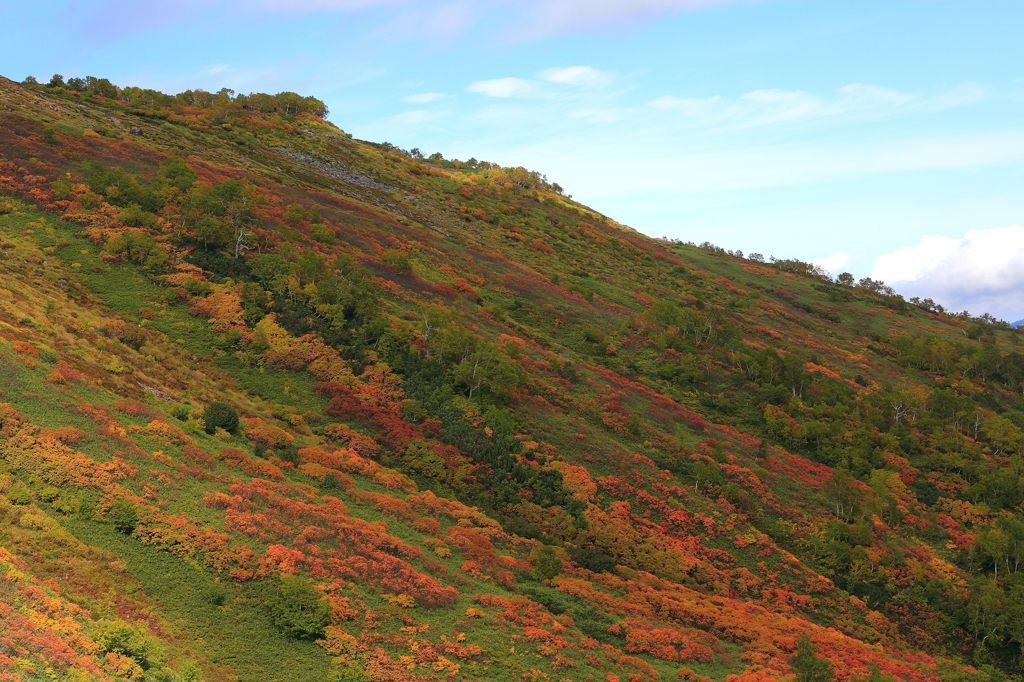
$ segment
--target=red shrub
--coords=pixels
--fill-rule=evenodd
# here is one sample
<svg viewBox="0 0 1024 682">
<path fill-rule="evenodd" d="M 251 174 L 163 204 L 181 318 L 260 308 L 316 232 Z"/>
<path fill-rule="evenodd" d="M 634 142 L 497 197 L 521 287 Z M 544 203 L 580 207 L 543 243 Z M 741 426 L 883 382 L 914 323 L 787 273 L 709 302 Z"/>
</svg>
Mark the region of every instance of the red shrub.
<svg viewBox="0 0 1024 682">
<path fill-rule="evenodd" d="M 113 407 L 121 413 L 136 416 L 144 416 L 151 419 L 154 415 L 154 409 L 139 401 L 119 400 L 113 403 Z"/>
</svg>

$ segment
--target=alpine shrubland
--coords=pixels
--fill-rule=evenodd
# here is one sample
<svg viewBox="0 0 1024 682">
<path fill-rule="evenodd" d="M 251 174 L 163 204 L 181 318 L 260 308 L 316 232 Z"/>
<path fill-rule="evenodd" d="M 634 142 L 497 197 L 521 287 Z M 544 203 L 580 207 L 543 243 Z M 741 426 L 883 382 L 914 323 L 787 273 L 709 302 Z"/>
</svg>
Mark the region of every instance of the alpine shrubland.
<svg viewBox="0 0 1024 682">
<path fill-rule="evenodd" d="M 1024 363 L 1018 331 L 989 317 L 948 313 L 930 301 L 907 301 L 880 282 L 829 277 L 805 263 L 647 237 L 572 200 L 540 173 L 356 140 L 322 118 L 327 108 L 312 97 L 190 92 L 175 95 L 56 75 L 48 84 L 0 84 L 0 680 L 389 681 L 909 680 L 990 681 L 1022 678 L 1024 632 Z"/>
</svg>

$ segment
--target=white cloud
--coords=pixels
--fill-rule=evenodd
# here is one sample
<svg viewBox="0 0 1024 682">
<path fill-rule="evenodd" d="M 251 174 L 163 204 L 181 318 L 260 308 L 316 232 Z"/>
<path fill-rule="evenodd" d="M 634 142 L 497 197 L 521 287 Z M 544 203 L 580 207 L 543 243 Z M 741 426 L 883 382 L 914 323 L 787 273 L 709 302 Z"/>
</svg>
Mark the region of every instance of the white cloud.
<svg viewBox="0 0 1024 682">
<path fill-rule="evenodd" d="M 649 102 L 648 106 L 661 110 L 676 112 L 693 123 L 724 125 L 730 127 L 746 127 L 781 122 L 850 115 L 870 116 L 886 115 L 914 109 L 935 110 L 971 103 L 984 96 L 984 92 L 975 86 L 961 86 L 935 96 L 927 97 L 870 84 L 852 83 L 839 88 L 833 96 L 821 96 L 797 90 L 763 89 L 751 91 L 734 98 L 719 96 L 703 98 L 690 98 L 665 95 Z"/>
<path fill-rule="evenodd" d="M 467 91 L 481 93 L 491 97 L 511 97 L 524 95 L 529 93 L 534 89 L 534 85 L 529 81 L 518 78 L 511 77 L 497 79 L 477 81 L 470 84 L 467 88 Z"/>
<path fill-rule="evenodd" d="M 420 104 L 428 103 L 430 102 L 445 97 L 442 93 L 429 92 L 431 93 L 422 93 L 409 95 L 403 98 L 403 101 L 411 103 Z"/>
<path fill-rule="evenodd" d="M 754 113 L 756 122 L 762 123 L 803 118 L 820 112 L 823 106 L 822 99 L 802 91 L 786 91 L 774 89 L 764 89 L 750 92 L 743 95 L 739 98 L 741 108 L 749 112 Z"/>
<path fill-rule="evenodd" d="M 553 68 L 542 71 L 537 74 L 541 80 L 524 79 L 513 77 L 476 81 L 467 86 L 468 91 L 499 98 L 528 97 L 535 99 L 553 100 L 582 99 L 592 94 L 591 89 L 610 82 L 612 74 L 598 70 L 588 66 L 575 66 Z M 548 84 L 575 86 L 583 90 L 567 91 Z"/>
<path fill-rule="evenodd" d="M 702 98 L 684 98 L 668 95 L 660 97 L 648 103 L 650 107 L 679 114 L 681 118 L 692 124 L 715 125 L 725 125 L 729 127 L 744 127 L 828 115 L 831 104 L 817 96 L 801 91 L 787 91 L 775 89 L 759 89 L 744 94 L 736 98 L 717 96 Z"/>
<path fill-rule="evenodd" d="M 920 105 L 924 109 L 934 111 L 978 103 L 989 97 L 989 90 L 975 83 L 964 83 L 950 90 L 923 100 Z"/>
<path fill-rule="evenodd" d="M 876 258 L 871 277 L 882 280 L 905 295 L 931 298 L 952 310 L 966 309 L 975 314 L 989 312 L 1012 321 L 1024 316 L 1024 248 L 1024 225 L 968 231 L 961 239 L 938 236 L 923 236 L 918 245 L 902 248 Z"/>
<path fill-rule="evenodd" d="M 828 272 L 833 274 L 837 274 L 850 269 L 851 267 L 864 260 L 866 256 L 862 254 L 851 254 L 841 251 L 837 251 L 828 256 L 813 259 L 811 263 L 819 266 Z"/>
<path fill-rule="evenodd" d="M 610 80 L 611 74 L 597 70 L 589 66 L 571 66 L 573 67 L 554 68 L 543 71 L 537 74 L 543 79 L 549 82 L 579 86 L 591 87 L 605 84 Z"/>
<path fill-rule="evenodd" d="M 885 105 L 900 106 L 910 103 L 915 99 L 914 95 L 875 85 L 860 83 L 852 83 L 838 89 L 838 96 L 833 106 L 839 112 L 872 108 Z"/>
<path fill-rule="evenodd" d="M 897 249 L 892 253 L 879 256 L 875 261 L 872 277 L 881 279 L 888 282 L 902 282 L 918 280 L 928 275 L 938 268 L 942 267 L 945 261 L 955 254 L 961 246 L 963 240 L 937 235 L 923 235 L 919 245 Z"/>
<path fill-rule="evenodd" d="M 216 75 L 227 72 L 230 67 L 225 64 L 214 64 L 204 67 L 202 73 L 205 75 Z"/>
</svg>

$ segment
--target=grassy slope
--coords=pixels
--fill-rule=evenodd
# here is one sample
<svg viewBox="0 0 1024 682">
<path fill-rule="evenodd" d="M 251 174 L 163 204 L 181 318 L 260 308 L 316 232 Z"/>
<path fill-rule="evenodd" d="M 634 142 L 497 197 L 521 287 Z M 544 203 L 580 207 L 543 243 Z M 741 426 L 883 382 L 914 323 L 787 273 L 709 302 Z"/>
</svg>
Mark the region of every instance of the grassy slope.
<svg viewBox="0 0 1024 682">
<path fill-rule="evenodd" d="M 446 574 L 416 559 L 415 567 L 457 587 L 460 597 L 450 608 L 402 610 L 369 586 L 348 587 L 366 610 L 352 621 L 336 621 L 359 637 L 366 668 L 401 679 L 382 656 L 413 656 L 415 675 L 440 677 L 452 671 L 429 656 L 416 660 L 418 623 L 433 644 L 462 632 L 484 651 L 462 659 L 462 674 L 485 679 L 584 679 L 609 674 L 672 677 L 680 664 L 717 679 L 744 668 L 778 670 L 792 645 L 793 617 L 848 674 L 873 659 L 907 680 L 935 665 L 911 656 L 916 649 L 953 657 L 961 653 L 944 635 L 869 598 L 870 608 L 819 577 L 824 515 L 834 504 L 824 486 L 830 470 L 805 458 L 809 446 L 771 437 L 762 420 L 763 389 L 741 379 L 742 351 L 702 348 L 676 355 L 650 334 L 645 313 L 655 300 L 694 300 L 715 311 L 750 350 L 765 346 L 800 352 L 864 401 L 887 379 L 920 392 L 938 377 L 899 366 L 882 342 L 892 333 L 930 334 L 965 343 L 963 322 L 912 307 L 898 314 L 867 296 L 731 256 L 650 240 L 556 194 L 479 185 L 339 135 L 330 126 L 307 121 L 308 135 L 261 127 L 229 130 L 137 119 L 113 105 L 49 97 L 6 84 L 0 95 L 17 114 L 6 121 L 24 147 L 9 147 L 12 164 L 75 170 L 93 157 L 146 177 L 165 153 L 185 149 L 194 168 L 209 179 L 243 177 L 266 193 L 271 208 L 293 202 L 317 206 L 338 237 L 333 247 L 309 239 L 307 224 L 277 228 L 281 238 L 323 254 L 345 252 L 399 287 L 386 289 L 384 314 L 399 332 L 415 338 L 425 305 L 443 303 L 485 338 L 519 339 L 518 362 L 532 378 L 512 399 L 518 429 L 544 467 L 585 467 L 576 492 L 587 504 L 588 529 L 552 509 L 528 505 L 489 510 L 511 529 L 557 547 L 590 546 L 617 558 L 617 577 L 566 564 L 574 582 L 537 583 L 521 572 L 512 591 L 465 567 L 459 551 L 442 560 Z M 269 544 L 231 529 L 202 496 L 250 478 L 216 461 L 196 472 L 181 443 L 163 443 L 144 428 L 172 408 L 139 388 L 141 382 L 192 406 L 227 399 L 243 413 L 292 430 L 306 445 L 324 444 L 323 422 L 304 429 L 288 415 L 322 413 L 326 404 L 309 375 L 267 368 L 218 344 L 218 336 L 161 282 L 129 264 L 105 263 L 98 248 L 77 229 L 22 203 L 1 219 L 7 244 L 0 337 L 29 344 L 33 352 L 6 350 L 7 400 L 29 422 L 43 429 L 71 425 L 88 433 L 75 448 L 98 463 L 120 456 L 140 471 L 117 485 L 140 504 L 210 527 L 262 552 Z M 164 639 L 215 679 L 275 679 L 282 667 L 266 662 L 290 660 L 289 679 L 320 679 L 329 659 L 316 646 L 291 644 L 270 625 L 262 599 L 268 580 L 231 585 L 224 607 L 205 603 L 204 592 L 218 579 L 201 553 L 179 558 L 111 531 L 101 497 L 96 513 L 78 512 L 96 486 L 59 486 L 51 510 L 78 539 L 119 555 L 153 612 L 169 622 Z M 634 612 L 683 633 L 692 625 L 711 634 L 713 661 L 641 653 L 606 628 L 630 615 L 629 603 L 662 605 Z M 519 591 L 568 616 L 569 645 L 560 652 L 488 608 L 482 620 L 464 617 L 476 592 L 509 595 Z M 948 536 L 882 521 L 877 546 L 921 562 L 956 586 L 970 577 L 952 565 L 960 551 Z M 436 556 L 434 538 L 392 512 L 380 513 L 354 492 L 405 493 L 355 474 L 355 490 L 318 492 L 341 496 L 352 518 L 387 523 L 387 532 Z M 81 401 L 108 407 L 125 398 L 146 403 L 146 415 L 108 412 L 125 431 L 120 442 L 103 422 L 72 410 Z M 275 150 L 283 146 L 395 189 L 348 183 Z M 418 486 L 487 506 L 487 496 L 412 468 Z M 725 480 L 708 487 L 690 465 L 717 461 L 743 491 L 729 500 Z M 10 465 L 18 483 L 42 503 L 54 495 L 31 467 Z M 530 561 L 537 541 L 494 535 L 500 554 Z M 211 454 L 224 444 L 255 451 L 237 434 L 225 442 L 192 430 L 187 442 Z M 111 316 L 149 330 L 139 350 L 119 341 Z M 866 495 L 900 495 L 903 511 L 927 512 L 893 482 Z M 414 273 L 402 274 L 381 263 L 388 249 L 408 254 Z M 991 329 L 988 346 L 1006 351 L 1018 347 L 1016 335 Z M 59 359 L 83 378 L 63 383 L 46 380 Z M 106 127 L 107 138 L 80 137 L 81 116 Z M 286 474 L 295 494 L 319 480 L 297 471 Z M 64 130 L 56 147 L 38 143 L 44 124 Z M 683 356 L 695 358 L 678 379 L 662 371 Z M 459 403 L 469 418 L 495 401 L 485 393 L 481 404 Z M 380 436 L 380 426 L 353 417 L 348 424 Z M 88 603 L 95 619 L 110 598 Z M 402 468 L 401 458 L 385 449 L 385 462 Z M 1013 406 L 1009 392 L 995 396 L 999 406 Z M 872 470 L 901 472 L 898 460 Z M 75 594 L 103 580 L 88 576 Z M 758 637 L 733 623 L 746 618 Z M 145 131 L 140 139 L 127 134 L 135 124 Z M 774 445 L 759 453 L 761 437 Z"/>
</svg>

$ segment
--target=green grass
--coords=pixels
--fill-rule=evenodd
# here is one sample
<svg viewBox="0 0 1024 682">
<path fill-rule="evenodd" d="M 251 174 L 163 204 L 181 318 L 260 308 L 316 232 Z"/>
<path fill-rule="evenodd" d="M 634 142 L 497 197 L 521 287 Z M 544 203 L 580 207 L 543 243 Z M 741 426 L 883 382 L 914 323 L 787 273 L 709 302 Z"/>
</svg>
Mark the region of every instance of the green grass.
<svg viewBox="0 0 1024 682">
<path fill-rule="evenodd" d="M 303 372 L 297 372 L 278 370 L 244 364 L 232 355 L 225 355 L 216 359 L 214 363 L 216 367 L 229 373 L 238 383 L 242 389 L 275 405 L 281 405 L 295 409 L 302 413 L 313 411 L 322 413 L 328 401 L 319 396 L 315 391 L 318 381 Z"/>
<path fill-rule="evenodd" d="M 127 564 L 127 574 L 142 585 L 146 592 L 159 602 L 162 615 L 177 628 L 173 635 L 185 648 L 203 652 L 214 665 L 234 669 L 237 682 L 322 682 L 326 677 L 329 658 L 323 649 L 311 642 L 288 640 L 275 629 L 268 614 L 261 605 L 260 585 L 236 584 L 229 581 L 218 581 L 214 576 L 185 560 L 140 543 L 115 531 L 111 525 L 58 517 L 59 522 L 78 539 L 115 553 Z M 222 607 L 209 603 L 208 596 L 217 585 L 223 586 L 227 596 Z"/>
<path fill-rule="evenodd" d="M 55 122 L 55 123 L 50 124 L 51 127 L 67 132 L 78 134 L 82 134 L 85 129 L 80 127 L 74 126 L 68 124 Z"/>
</svg>

